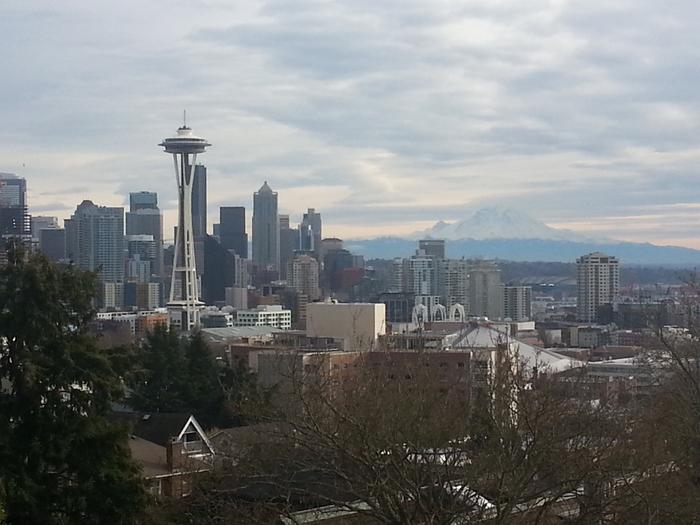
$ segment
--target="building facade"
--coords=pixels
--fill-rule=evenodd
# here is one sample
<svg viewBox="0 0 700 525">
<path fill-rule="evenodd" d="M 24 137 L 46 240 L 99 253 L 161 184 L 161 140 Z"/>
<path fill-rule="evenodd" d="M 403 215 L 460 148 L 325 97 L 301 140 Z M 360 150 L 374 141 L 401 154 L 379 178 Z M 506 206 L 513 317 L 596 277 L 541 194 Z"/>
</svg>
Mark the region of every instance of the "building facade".
<svg viewBox="0 0 700 525">
<path fill-rule="evenodd" d="M 278 192 L 273 192 L 269 185 L 265 182 L 258 192 L 254 193 L 252 241 L 252 259 L 258 270 L 266 270 L 272 272 L 279 272 L 280 264 L 280 252 L 278 206 Z"/>
<path fill-rule="evenodd" d="M 532 310 L 531 306 L 532 298 L 532 289 L 528 286 L 503 286 L 503 318 L 518 322 L 528 321 L 532 319 Z"/>
<path fill-rule="evenodd" d="M 594 252 L 577 259 L 577 319 L 582 322 L 591 322 L 595 321 L 600 306 L 614 303 L 619 295 L 620 278 L 619 263 L 617 258 L 598 252 Z"/>
</svg>

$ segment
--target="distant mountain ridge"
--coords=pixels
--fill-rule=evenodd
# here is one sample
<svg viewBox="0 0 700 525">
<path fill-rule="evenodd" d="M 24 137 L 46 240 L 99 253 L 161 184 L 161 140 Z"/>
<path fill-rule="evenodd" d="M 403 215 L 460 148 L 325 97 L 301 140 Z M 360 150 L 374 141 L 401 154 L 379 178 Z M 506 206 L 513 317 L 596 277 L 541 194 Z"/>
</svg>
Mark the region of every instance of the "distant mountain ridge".
<svg viewBox="0 0 700 525">
<path fill-rule="evenodd" d="M 447 256 L 451 258 L 494 258 L 513 261 L 574 262 L 577 257 L 595 251 L 599 251 L 618 257 L 623 264 L 681 266 L 700 266 L 700 250 L 673 246 L 659 246 L 648 243 L 638 243 L 605 239 L 597 239 L 575 232 L 553 228 L 523 213 L 503 208 L 483 208 L 466 220 L 452 223 L 438 222 L 432 228 L 404 237 L 384 237 L 362 240 L 349 240 L 345 243 L 347 248 L 368 258 L 382 258 L 407 257 L 413 254 L 417 248 L 417 240 L 422 238 L 445 239 Z"/>
<path fill-rule="evenodd" d="M 412 234 L 409 238 L 436 238 L 450 240 L 472 239 L 476 240 L 495 239 L 532 239 L 555 240 L 583 242 L 606 242 L 608 239 L 596 239 L 580 233 L 564 229 L 556 229 L 522 212 L 511 209 L 499 207 L 488 207 L 477 210 L 469 219 L 456 222 L 439 221 L 432 228 Z"/>
</svg>

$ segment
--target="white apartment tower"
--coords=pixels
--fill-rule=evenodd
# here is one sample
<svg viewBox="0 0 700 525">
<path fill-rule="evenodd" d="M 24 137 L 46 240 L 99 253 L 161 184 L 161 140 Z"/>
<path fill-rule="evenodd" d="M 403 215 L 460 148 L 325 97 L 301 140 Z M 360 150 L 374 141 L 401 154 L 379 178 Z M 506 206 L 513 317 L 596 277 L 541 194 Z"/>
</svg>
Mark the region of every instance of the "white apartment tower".
<svg viewBox="0 0 700 525">
<path fill-rule="evenodd" d="M 619 293 L 619 262 L 617 258 L 598 252 L 594 252 L 577 259 L 577 319 L 582 322 L 595 322 L 599 306 L 614 303 Z"/>
</svg>

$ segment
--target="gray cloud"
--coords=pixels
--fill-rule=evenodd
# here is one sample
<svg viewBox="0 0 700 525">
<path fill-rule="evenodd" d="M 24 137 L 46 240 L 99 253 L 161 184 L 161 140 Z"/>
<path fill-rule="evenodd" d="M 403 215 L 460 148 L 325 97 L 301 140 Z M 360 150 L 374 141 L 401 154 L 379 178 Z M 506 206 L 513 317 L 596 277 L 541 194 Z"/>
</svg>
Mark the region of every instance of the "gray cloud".
<svg viewBox="0 0 700 525">
<path fill-rule="evenodd" d="M 337 0 L 202 1 L 131 0 L 97 5 L 71 0 L 50 6 L 38 1 L 7 2 L 0 6 L 0 29 L 5 37 L 0 66 L 7 73 L 0 84 L 0 171 L 15 171 L 27 177 L 35 208 L 63 215 L 85 197 L 101 204 L 124 205 L 129 191 L 158 190 L 169 222 L 176 197 L 169 162 L 155 144 L 177 127 L 182 109 L 187 107 L 193 127 L 215 144 L 202 160 L 209 166 L 210 217 L 215 220 L 217 204 L 251 205 L 251 194 L 267 179 L 280 193 L 281 208 L 296 220 L 306 206 L 322 210 L 329 233 L 345 236 L 415 230 L 436 219 L 462 219 L 472 208 L 497 203 L 511 205 L 553 223 L 588 225 L 609 237 L 641 239 L 682 239 L 688 245 L 697 222 L 693 211 L 661 210 L 662 218 L 632 220 L 652 206 L 700 202 L 697 180 L 700 161 L 700 102 L 695 90 L 700 81 L 700 35 L 693 26 L 699 11 L 691 0 L 671 0 L 662 6 L 654 0 L 563 2 L 516 0 L 459 4 L 448 0 Z"/>
</svg>

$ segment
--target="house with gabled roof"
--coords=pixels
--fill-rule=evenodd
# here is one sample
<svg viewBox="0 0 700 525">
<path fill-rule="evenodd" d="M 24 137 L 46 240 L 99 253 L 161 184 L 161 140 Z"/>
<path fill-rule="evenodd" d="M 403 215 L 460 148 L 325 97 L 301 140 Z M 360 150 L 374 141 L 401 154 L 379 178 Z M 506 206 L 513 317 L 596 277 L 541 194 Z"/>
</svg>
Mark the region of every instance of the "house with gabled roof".
<svg viewBox="0 0 700 525">
<path fill-rule="evenodd" d="M 213 464 L 214 449 L 206 434 L 193 415 L 185 413 L 159 413 L 117 412 L 114 418 L 128 423 L 130 430 L 129 447 L 133 458 L 140 466 L 149 491 L 156 497 L 180 498 L 190 494 L 193 480 L 197 476 L 212 470 Z"/>
</svg>

